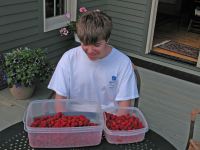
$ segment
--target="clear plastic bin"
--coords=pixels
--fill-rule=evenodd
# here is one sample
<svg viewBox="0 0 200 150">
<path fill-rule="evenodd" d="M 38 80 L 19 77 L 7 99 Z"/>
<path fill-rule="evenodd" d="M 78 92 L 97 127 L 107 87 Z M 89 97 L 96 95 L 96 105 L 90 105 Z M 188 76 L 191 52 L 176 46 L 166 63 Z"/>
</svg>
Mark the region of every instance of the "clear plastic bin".
<svg viewBox="0 0 200 150">
<path fill-rule="evenodd" d="M 103 117 L 100 105 L 95 101 L 85 101 L 81 103 L 77 100 L 71 100 L 36 100 L 31 102 L 28 106 L 24 116 L 24 128 L 28 133 L 29 143 L 31 147 L 38 148 L 56 148 L 73 147 L 77 147 L 92 146 L 100 144 L 102 136 L 103 126 Z M 69 115 L 84 115 L 93 122 L 99 124 L 96 126 L 70 127 L 51 128 L 33 127 L 30 126 L 34 118 L 39 116 L 55 114 L 57 112 L 56 109 L 57 106 L 62 106 L 62 113 Z"/>
<path fill-rule="evenodd" d="M 128 130 L 111 130 L 107 128 L 106 123 L 106 118 L 105 113 L 104 114 L 104 131 L 106 139 L 109 143 L 114 144 L 123 144 L 139 142 L 145 139 L 145 133 L 149 130 L 148 125 L 145 118 L 142 113 L 138 108 L 132 107 L 125 108 L 121 107 L 111 107 L 109 108 L 104 109 L 104 112 L 105 112 L 111 113 L 114 114 L 119 113 L 119 111 L 124 114 L 130 114 L 130 115 L 134 113 L 136 117 L 138 117 L 141 122 L 142 122 L 143 126 L 144 127 L 140 129 Z"/>
</svg>

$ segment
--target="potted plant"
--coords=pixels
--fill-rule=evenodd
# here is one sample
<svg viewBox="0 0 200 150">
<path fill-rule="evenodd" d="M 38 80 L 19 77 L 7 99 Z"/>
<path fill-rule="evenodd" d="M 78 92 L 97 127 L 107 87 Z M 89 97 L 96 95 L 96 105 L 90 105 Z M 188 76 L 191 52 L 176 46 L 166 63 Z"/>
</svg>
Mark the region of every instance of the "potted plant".
<svg viewBox="0 0 200 150">
<path fill-rule="evenodd" d="M 29 98 L 33 94 L 36 84 L 38 81 L 42 82 L 46 80 L 51 76 L 53 69 L 53 65 L 47 62 L 46 55 L 46 54 L 43 49 L 38 48 L 32 49 L 26 47 L 24 48 L 19 48 L 15 49 L 8 53 L 4 54 L 4 65 L 3 65 L 6 76 L 7 83 L 13 96 L 15 96 L 17 100 L 18 99 L 25 99 Z"/>
<path fill-rule="evenodd" d="M 61 28 L 59 31 L 61 36 L 67 36 L 73 33 L 74 35 L 75 40 L 76 42 L 80 42 L 76 33 L 76 21 L 71 21 L 71 17 L 70 13 L 66 13 L 65 15 L 67 23 L 65 27 Z M 84 7 L 80 7 L 79 10 L 78 18 L 79 20 L 80 16 L 86 12 L 87 12 L 87 9 Z"/>
</svg>

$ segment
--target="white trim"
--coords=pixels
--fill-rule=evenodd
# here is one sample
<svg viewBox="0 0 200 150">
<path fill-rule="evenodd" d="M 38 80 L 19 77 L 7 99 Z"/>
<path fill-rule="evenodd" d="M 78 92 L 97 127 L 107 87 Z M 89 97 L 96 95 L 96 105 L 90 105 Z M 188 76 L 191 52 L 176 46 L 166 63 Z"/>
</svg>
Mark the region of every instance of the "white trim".
<svg viewBox="0 0 200 150">
<path fill-rule="evenodd" d="M 152 50 L 153 39 L 155 27 L 155 25 L 157 13 L 158 1 L 160 0 L 152 0 L 152 3 L 150 15 L 149 24 L 147 38 L 145 53 L 146 54 L 150 53 L 151 48 Z"/>
<path fill-rule="evenodd" d="M 45 29 L 46 25 L 46 20 L 45 22 L 46 16 L 45 18 L 46 14 L 45 8 L 46 10 L 45 5 L 45 0 L 43 0 L 43 24 L 44 32 L 46 32 L 46 27 Z"/>
<path fill-rule="evenodd" d="M 68 0 L 70 8 L 66 8 L 70 11 L 71 17 L 71 21 L 76 21 L 77 17 L 76 19 L 77 13 L 77 0 Z M 68 6 L 68 5 L 67 4 L 67 6 Z"/>
<path fill-rule="evenodd" d="M 47 18 L 45 22 L 47 23 L 45 23 L 44 32 L 45 32 L 60 28 L 66 25 L 67 23 L 66 18 L 63 14 L 62 16 L 58 16 L 49 18 Z"/>
<path fill-rule="evenodd" d="M 49 18 L 46 18 L 45 4 L 45 0 L 43 0 L 43 22 L 44 32 L 46 32 L 56 29 L 63 27 L 67 24 L 67 21 L 63 13 L 63 15 L 62 15 Z M 71 16 L 71 21 L 75 21 L 76 20 L 77 4 L 77 0 L 66 0 L 65 5 L 68 8 L 64 8 L 65 12 L 69 12 Z"/>
</svg>

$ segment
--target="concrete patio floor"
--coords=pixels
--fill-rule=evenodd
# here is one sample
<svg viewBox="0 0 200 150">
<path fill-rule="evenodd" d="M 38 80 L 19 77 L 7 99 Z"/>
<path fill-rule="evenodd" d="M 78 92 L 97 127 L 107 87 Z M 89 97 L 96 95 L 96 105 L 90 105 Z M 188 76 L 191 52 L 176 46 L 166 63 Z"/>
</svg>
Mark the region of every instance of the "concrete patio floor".
<svg viewBox="0 0 200 150">
<path fill-rule="evenodd" d="M 11 125 L 20 121 L 22 121 L 25 110 L 30 102 L 34 100 L 45 99 L 48 97 L 51 91 L 46 88 L 46 85 L 40 85 L 39 87 L 38 85 L 33 95 L 30 99 L 24 100 L 16 100 L 11 94 L 8 88 L 4 89 L 0 91 L 0 127 L 0 131 Z"/>
</svg>

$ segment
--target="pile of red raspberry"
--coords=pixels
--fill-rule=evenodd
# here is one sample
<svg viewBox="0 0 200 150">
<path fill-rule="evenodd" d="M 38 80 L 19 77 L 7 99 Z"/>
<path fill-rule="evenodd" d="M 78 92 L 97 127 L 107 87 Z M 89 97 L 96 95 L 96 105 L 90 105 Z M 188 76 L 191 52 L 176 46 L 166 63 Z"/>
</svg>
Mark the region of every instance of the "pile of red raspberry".
<svg viewBox="0 0 200 150">
<path fill-rule="evenodd" d="M 42 116 L 34 118 L 33 122 L 31 123 L 31 127 L 49 127 L 47 128 L 56 127 L 74 127 L 91 126 L 97 126 L 97 124 L 90 121 L 87 117 L 83 115 L 73 116 L 69 116 L 65 115 L 61 112 L 59 112 L 55 114 L 54 115 Z"/>
<path fill-rule="evenodd" d="M 106 112 L 105 113 L 106 121 L 106 125 L 108 129 L 113 130 L 130 130 L 139 129 L 143 128 L 143 125 L 139 118 L 134 114 L 131 115 L 129 114 L 118 116 L 117 115 Z"/>
</svg>

